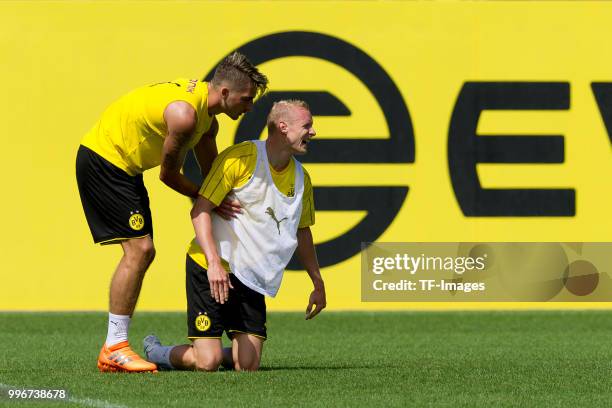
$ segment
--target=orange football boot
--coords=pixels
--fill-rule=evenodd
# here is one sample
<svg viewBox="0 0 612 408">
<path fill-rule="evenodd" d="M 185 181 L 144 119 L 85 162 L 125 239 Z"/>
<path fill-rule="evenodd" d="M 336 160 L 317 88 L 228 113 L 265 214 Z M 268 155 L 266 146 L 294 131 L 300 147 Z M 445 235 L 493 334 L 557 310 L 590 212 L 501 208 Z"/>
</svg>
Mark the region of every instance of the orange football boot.
<svg viewBox="0 0 612 408">
<path fill-rule="evenodd" d="M 148 362 L 135 353 L 130 347 L 128 341 L 124 341 L 110 347 L 104 345 L 99 355 L 97 365 L 100 372 L 128 372 L 132 373 L 141 372 L 150 372 L 157 373 L 157 368 L 156 364 Z"/>
</svg>

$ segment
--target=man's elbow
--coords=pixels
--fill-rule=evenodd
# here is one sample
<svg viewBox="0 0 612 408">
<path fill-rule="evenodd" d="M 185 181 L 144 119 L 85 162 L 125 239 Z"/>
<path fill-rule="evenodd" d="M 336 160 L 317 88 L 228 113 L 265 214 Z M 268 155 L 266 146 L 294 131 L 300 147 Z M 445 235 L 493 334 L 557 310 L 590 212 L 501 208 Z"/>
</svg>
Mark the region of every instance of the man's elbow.
<svg viewBox="0 0 612 408">
<path fill-rule="evenodd" d="M 159 178 L 162 182 L 166 183 L 166 182 L 168 178 L 168 172 L 162 168 L 161 167 L 159 174 Z"/>
<path fill-rule="evenodd" d="M 160 181 L 161 181 L 168 186 L 172 187 L 174 185 L 175 175 L 174 173 L 163 168 L 160 169 L 159 177 Z"/>
</svg>

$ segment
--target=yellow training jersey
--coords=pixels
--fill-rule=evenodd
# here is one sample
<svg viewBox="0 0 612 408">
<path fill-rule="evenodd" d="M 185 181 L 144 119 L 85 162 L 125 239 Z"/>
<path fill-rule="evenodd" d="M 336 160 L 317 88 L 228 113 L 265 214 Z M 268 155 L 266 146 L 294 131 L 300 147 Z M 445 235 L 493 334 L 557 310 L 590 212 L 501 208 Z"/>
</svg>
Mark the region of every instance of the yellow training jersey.
<svg viewBox="0 0 612 408">
<path fill-rule="evenodd" d="M 257 159 L 257 148 L 255 144 L 250 142 L 244 142 L 225 149 L 214 161 L 211 170 L 198 193 L 218 206 L 232 189 L 244 186 L 254 173 Z M 308 227 L 315 224 L 315 217 L 313 193 L 310 177 L 304 167 L 304 189 L 302 199 L 302 213 L 300 219 L 299 228 Z M 275 185 L 280 192 L 290 197 L 294 195 L 295 169 L 295 163 L 292 159 L 289 165 L 280 172 L 276 171 L 270 165 L 270 171 Z M 194 237 L 189 246 L 188 251 L 189 256 L 203 268 L 207 269 L 207 261 L 204 253 Z M 223 259 L 223 265 L 229 272 L 229 264 Z"/>
<path fill-rule="evenodd" d="M 195 109 L 197 116 L 197 123 L 195 131 L 187 146 L 192 149 L 211 125 L 214 117 L 208 114 L 208 83 L 194 79 L 178 79 L 173 81 L 149 85 L 137 89 L 122 97 L 107 108 L 100 119 L 82 140 L 81 144 L 92 150 L 116 166 L 133 176 L 142 173 L 146 170 L 160 165 L 164 140 L 168 131 L 163 115 L 167 106 L 174 101 L 185 101 Z"/>
</svg>

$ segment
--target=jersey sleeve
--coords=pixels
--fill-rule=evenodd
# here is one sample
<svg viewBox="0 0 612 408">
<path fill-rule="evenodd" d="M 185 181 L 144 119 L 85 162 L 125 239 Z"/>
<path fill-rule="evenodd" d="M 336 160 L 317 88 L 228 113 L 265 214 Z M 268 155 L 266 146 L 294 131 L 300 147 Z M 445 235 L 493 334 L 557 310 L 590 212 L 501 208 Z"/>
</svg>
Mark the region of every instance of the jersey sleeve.
<svg viewBox="0 0 612 408">
<path fill-rule="evenodd" d="M 304 190 L 302 198 L 302 211 L 300 220 L 298 228 L 304 228 L 309 227 L 315 224 L 315 212 L 313 194 L 313 190 L 311 182 L 310 177 L 307 171 L 303 167 L 304 175 Z"/>
<path fill-rule="evenodd" d="M 229 192 L 233 189 L 239 187 L 248 181 L 253 173 L 256 160 L 256 146 L 252 143 L 248 142 L 244 142 L 237 145 L 231 146 L 225 150 L 214 160 L 209 173 L 205 179 L 199 191 L 199 194 L 210 201 L 218 207 Z"/>
</svg>

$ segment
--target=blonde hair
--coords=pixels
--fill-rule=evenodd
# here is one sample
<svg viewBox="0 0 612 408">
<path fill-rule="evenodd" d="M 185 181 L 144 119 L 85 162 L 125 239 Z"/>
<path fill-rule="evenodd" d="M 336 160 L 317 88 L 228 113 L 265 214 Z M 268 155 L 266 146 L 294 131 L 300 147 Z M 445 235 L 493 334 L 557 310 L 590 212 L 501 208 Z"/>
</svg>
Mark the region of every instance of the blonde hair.
<svg viewBox="0 0 612 408">
<path fill-rule="evenodd" d="M 236 51 L 229 55 L 216 67 L 211 83 L 216 86 L 220 86 L 223 81 L 227 81 L 233 84 L 241 85 L 251 81 L 257 90 L 257 94 L 261 95 L 266 92 L 268 84 L 268 78 L 263 74 L 242 54 Z"/>
<path fill-rule="evenodd" d="M 309 105 L 303 100 L 298 100 L 292 99 L 290 100 L 284 100 L 278 101 L 274 103 L 267 118 L 267 123 L 268 131 L 271 132 L 277 129 L 277 123 L 281 120 L 286 118 L 291 115 L 291 109 L 295 107 L 302 108 L 308 111 L 310 111 Z"/>
</svg>

